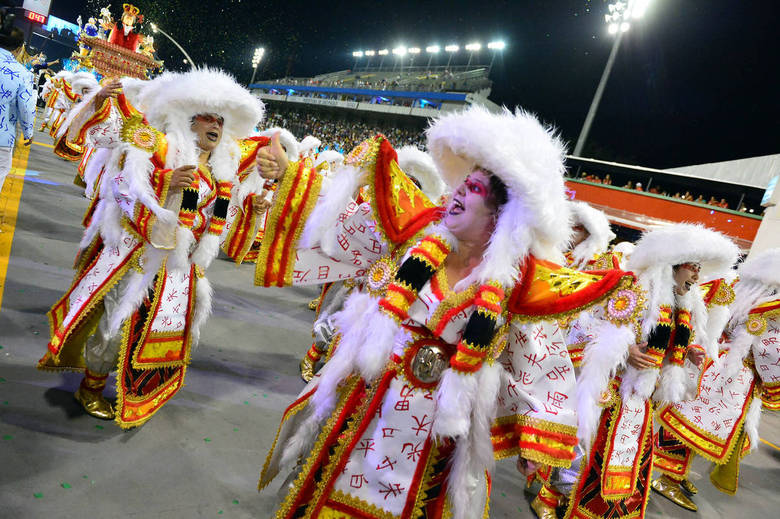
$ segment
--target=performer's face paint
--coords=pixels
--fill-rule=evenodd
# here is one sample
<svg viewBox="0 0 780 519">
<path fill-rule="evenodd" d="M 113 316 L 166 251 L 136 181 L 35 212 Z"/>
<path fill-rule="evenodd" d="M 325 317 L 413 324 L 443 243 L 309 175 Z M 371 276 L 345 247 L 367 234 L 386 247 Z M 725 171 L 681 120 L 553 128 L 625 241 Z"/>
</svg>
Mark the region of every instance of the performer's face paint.
<svg viewBox="0 0 780 519">
<path fill-rule="evenodd" d="M 448 205 L 444 218 L 444 223 L 458 240 L 474 242 L 486 241 L 492 233 L 495 226 L 497 212 L 492 201 L 492 195 L 488 173 L 476 168 L 454 192 Z"/>
<path fill-rule="evenodd" d="M 587 239 L 591 235 L 584 226 L 579 224 L 573 226 L 572 231 L 571 247 L 572 249 Z"/>
<path fill-rule="evenodd" d="M 674 266 L 673 272 L 675 283 L 675 290 L 678 295 L 685 295 L 698 281 L 699 277 L 700 265 L 697 263 L 686 263 Z"/>
<path fill-rule="evenodd" d="M 220 116 L 216 114 L 199 114 L 193 117 L 191 128 L 196 135 L 198 140 L 198 146 L 204 151 L 213 151 L 219 143 L 221 139 L 223 129 L 224 119 Z"/>
</svg>

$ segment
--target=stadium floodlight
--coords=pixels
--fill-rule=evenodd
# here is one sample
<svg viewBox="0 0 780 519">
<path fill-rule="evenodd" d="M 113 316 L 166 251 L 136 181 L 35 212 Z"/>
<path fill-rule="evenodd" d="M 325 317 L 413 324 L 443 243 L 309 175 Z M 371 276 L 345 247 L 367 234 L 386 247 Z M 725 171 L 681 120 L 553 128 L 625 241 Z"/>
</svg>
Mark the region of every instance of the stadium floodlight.
<svg viewBox="0 0 780 519">
<path fill-rule="evenodd" d="M 359 58 L 363 57 L 364 54 L 363 51 L 354 51 L 352 54 L 353 57 Z"/>
<path fill-rule="evenodd" d="M 407 53 L 407 49 L 403 46 L 400 46 L 393 49 L 392 48 L 392 53 L 395 55 L 399 56 L 403 56 Z"/>
<path fill-rule="evenodd" d="M 389 52 L 388 49 L 384 49 L 377 51 L 377 54 L 381 56 L 385 56 L 388 55 Z"/>
<path fill-rule="evenodd" d="M 573 152 L 573 156 L 581 156 L 587 138 L 612 68 L 622 39 L 630 27 L 630 20 L 640 18 L 644 15 L 652 0 L 630 0 L 624 1 L 620 0 L 608 5 L 608 14 L 604 14 L 608 33 L 615 37 L 608 60 L 588 111 Z"/>
<path fill-rule="evenodd" d="M 365 56 L 370 57 L 372 57 L 377 53 L 373 50 L 367 50 L 364 52 Z"/>
<path fill-rule="evenodd" d="M 500 51 L 500 50 L 504 50 L 506 45 L 505 42 L 501 41 L 495 41 L 493 42 L 489 42 L 487 46 L 489 48 L 488 49 Z"/>
<path fill-rule="evenodd" d="M 431 54 L 435 54 L 439 52 L 440 52 L 441 49 L 439 45 L 434 45 L 426 47 L 426 52 Z"/>
<path fill-rule="evenodd" d="M 631 14 L 632 18 L 637 19 L 641 18 L 645 15 L 646 11 L 650 4 L 651 0 L 634 0 L 631 7 Z"/>
<path fill-rule="evenodd" d="M 258 66 L 262 59 L 264 55 L 265 51 L 264 47 L 259 47 L 255 49 L 252 60 L 252 64 L 253 70 L 252 77 L 250 81 L 250 85 L 254 83 L 254 81 Z"/>
<path fill-rule="evenodd" d="M 445 46 L 445 51 L 450 53 L 454 53 L 459 51 L 459 47 L 460 46 L 452 44 L 454 45 L 449 45 Z"/>
<path fill-rule="evenodd" d="M 410 47 L 412 48 L 408 48 L 407 50 L 409 54 L 419 54 L 421 51 L 421 49 L 416 47 Z"/>
<path fill-rule="evenodd" d="M 480 50 L 481 48 L 481 44 L 476 42 L 468 44 L 465 47 L 465 49 L 471 52 L 476 52 Z"/>
</svg>

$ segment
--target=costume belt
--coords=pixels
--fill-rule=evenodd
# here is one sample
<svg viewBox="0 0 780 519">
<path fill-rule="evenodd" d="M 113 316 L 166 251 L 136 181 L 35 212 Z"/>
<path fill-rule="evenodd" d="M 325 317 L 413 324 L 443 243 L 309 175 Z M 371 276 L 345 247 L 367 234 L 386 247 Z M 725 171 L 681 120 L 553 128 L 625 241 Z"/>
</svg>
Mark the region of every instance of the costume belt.
<svg viewBox="0 0 780 519">
<path fill-rule="evenodd" d="M 406 379 L 416 387 L 431 389 L 436 386 L 443 373 L 450 365 L 450 358 L 456 350 L 456 346 L 448 343 L 432 335 L 429 330 L 421 327 L 403 325 L 406 329 L 412 333 L 413 340 L 404 350 L 403 358 L 396 357 Z"/>
</svg>

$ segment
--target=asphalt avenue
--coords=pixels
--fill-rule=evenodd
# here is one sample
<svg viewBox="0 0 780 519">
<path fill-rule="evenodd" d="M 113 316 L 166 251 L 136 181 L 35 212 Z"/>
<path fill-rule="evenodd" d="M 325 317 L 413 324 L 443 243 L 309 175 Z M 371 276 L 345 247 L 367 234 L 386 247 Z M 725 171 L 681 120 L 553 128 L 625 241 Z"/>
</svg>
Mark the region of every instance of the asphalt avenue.
<svg viewBox="0 0 780 519">
<path fill-rule="evenodd" d="M 214 288 L 214 313 L 203 329 L 201 343 L 193 353 L 184 389 L 143 427 L 123 432 L 112 422 L 99 421 L 84 413 L 72 397 L 81 375 L 44 373 L 34 367 L 45 351 L 49 330 L 46 312 L 70 285 L 74 255 L 82 232 L 81 219 L 88 202 L 72 182 L 77 166 L 54 156 L 49 135 L 37 132 L 28 157 L 17 149 L 17 160 L 0 199 L 0 212 L 7 211 L 0 235 L 0 255 L 9 257 L 3 241 L 11 245 L 7 271 L 0 256 L 0 518 L 205 518 L 271 518 L 282 477 L 261 494 L 256 489 L 258 476 L 283 411 L 305 385 L 298 375 L 298 363 L 310 344 L 313 315 L 306 305 L 317 293 L 316 289 L 262 289 L 252 285 L 253 264 L 237 266 L 224 258 L 216 260 L 207 274 Z M 698 458 L 691 476 L 701 491 L 695 498 L 701 518 L 738 517 L 742 519 L 776 517 L 780 508 L 780 416 L 764 412 L 759 449 L 742 462 L 739 493 L 733 498 L 717 492 L 707 479 L 709 463 Z M 528 505 L 533 496 L 515 467 L 514 458 L 496 464 L 490 518 L 534 517 Z M 650 497 L 648 518 L 692 518 L 698 515 L 681 509 L 657 494 Z M 9 217 L 20 191 L 18 217 Z"/>
</svg>

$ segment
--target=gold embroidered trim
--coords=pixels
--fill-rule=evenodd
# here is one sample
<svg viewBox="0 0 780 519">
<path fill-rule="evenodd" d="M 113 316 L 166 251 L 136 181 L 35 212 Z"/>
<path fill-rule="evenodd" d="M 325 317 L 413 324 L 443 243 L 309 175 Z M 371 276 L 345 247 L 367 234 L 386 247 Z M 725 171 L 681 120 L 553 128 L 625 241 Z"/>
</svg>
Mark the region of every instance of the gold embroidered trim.
<svg viewBox="0 0 780 519">
<path fill-rule="evenodd" d="M 334 490 L 328 498 L 328 501 L 344 504 L 361 511 L 365 514 L 369 515 L 373 518 L 380 519 L 399 519 L 400 516 L 395 515 L 380 508 L 373 504 L 339 490 Z"/>
<path fill-rule="evenodd" d="M 332 431 L 338 418 L 347 402 L 349 396 L 362 381 L 360 377 L 352 377 L 341 387 L 345 388 L 340 396 L 338 404 L 326 421 L 303 466 L 277 511 L 275 515 L 275 519 L 284 519 L 290 512 L 292 506 L 316 460 L 322 449 L 326 448 L 325 441 Z M 315 499 L 310 499 L 309 515 L 311 512 L 312 505 L 316 503 Z"/>
</svg>

